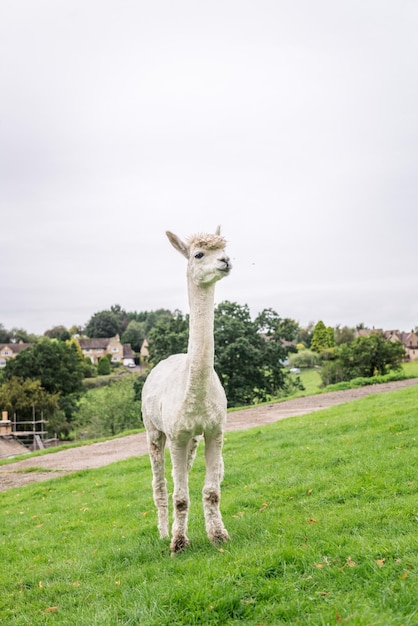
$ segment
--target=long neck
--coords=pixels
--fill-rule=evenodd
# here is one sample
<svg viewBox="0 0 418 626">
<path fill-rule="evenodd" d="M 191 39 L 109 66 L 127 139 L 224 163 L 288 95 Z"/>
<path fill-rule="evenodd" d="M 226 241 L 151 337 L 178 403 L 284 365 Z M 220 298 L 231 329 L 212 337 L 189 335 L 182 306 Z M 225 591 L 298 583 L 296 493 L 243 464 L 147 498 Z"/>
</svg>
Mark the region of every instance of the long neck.
<svg viewBox="0 0 418 626">
<path fill-rule="evenodd" d="M 204 378 L 207 373 L 213 369 L 214 359 L 214 301 L 215 283 L 204 287 L 194 285 L 189 283 L 189 295 L 190 315 L 189 334 L 188 353 L 190 364 L 190 372 L 193 378 Z"/>
</svg>

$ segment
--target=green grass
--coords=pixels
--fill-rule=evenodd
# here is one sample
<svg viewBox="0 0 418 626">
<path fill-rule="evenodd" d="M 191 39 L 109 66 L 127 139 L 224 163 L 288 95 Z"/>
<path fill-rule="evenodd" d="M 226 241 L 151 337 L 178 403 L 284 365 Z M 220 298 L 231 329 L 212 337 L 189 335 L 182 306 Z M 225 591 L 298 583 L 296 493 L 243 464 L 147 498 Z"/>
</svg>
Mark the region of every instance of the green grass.
<svg viewBox="0 0 418 626">
<path fill-rule="evenodd" d="M 305 389 L 303 392 L 299 392 L 295 395 L 302 395 L 306 396 L 316 394 L 322 392 L 321 385 L 322 383 L 320 375 L 320 370 L 316 368 L 309 368 L 307 369 L 301 369 L 300 375 L 299 375 Z"/>
<path fill-rule="evenodd" d="M 300 378 L 305 388 L 303 391 L 299 391 L 284 399 L 288 399 L 292 397 L 308 396 L 320 393 L 327 393 L 328 391 L 332 391 L 339 387 L 348 389 L 361 386 L 360 384 L 356 384 L 356 380 L 336 385 L 330 385 L 326 388 L 322 388 L 322 382 L 320 374 L 320 368 L 309 368 L 307 369 L 301 369 Z M 403 363 L 401 373 L 407 378 L 418 378 L 418 361 Z M 361 384 L 377 384 L 381 381 L 375 378 L 369 381 L 365 380 Z M 394 381 L 396 374 L 392 372 Z"/>
<path fill-rule="evenodd" d="M 404 363 L 402 366 L 403 370 L 407 376 L 411 378 L 416 377 L 418 377 L 418 359 L 417 361 L 407 362 L 409 363 Z"/>
<path fill-rule="evenodd" d="M 169 543 L 158 539 L 150 483 L 151 477 L 148 458 L 143 457 L 0 493 L 1 518 L 0 623 L 15 625 L 128 625 L 161 626 L 207 624 L 229 625 L 338 624 L 388 626 L 418 624 L 418 551 L 417 450 L 418 386 L 386 394 L 381 394 L 298 418 L 281 421 L 273 425 L 227 435 L 224 452 L 226 470 L 222 493 L 222 512 L 233 541 L 221 547 L 213 547 L 205 536 L 200 500 L 204 469 L 201 449 L 191 474 L 190 549 L 172 559 L 169 555 Z"/>
</svg>

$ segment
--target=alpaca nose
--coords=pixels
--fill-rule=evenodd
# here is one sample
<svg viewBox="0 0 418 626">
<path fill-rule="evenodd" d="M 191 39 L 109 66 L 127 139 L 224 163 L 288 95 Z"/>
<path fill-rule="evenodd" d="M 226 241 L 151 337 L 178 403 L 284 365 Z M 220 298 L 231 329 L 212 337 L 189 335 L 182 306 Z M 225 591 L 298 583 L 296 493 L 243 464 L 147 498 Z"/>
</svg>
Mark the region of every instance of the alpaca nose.
<svg viewBox="0 0 418 626">
<path fill-rule="evenodd" d="M 219 260 L 225 264 L 225 269 L 231 269 L 231 265 L 230 260 L 228 256 L 223 256 L 223 257 L 219 259 Z"/>
</svg>

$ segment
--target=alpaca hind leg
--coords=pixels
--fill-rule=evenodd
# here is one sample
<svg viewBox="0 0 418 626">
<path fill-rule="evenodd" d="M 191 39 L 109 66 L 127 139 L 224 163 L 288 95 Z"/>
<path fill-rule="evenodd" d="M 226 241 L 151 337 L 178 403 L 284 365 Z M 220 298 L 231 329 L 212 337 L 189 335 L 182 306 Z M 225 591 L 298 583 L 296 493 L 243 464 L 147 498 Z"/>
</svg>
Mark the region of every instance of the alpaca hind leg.
<svg viewBox="0 0 418 626">
<path fill-rule="evenodd" d="M 220 485 L 223 478 L 223 465 L 222 452 L 223 438 L 222 433 L 213 437 L 205 436 L 205 449 L 206 471 L 205 482 L 203 490 L 203 503 L 206 529 L 209 539 L 213 542 L 220 542 L 229 540 L 229 536 L 227 531 L 224 526 L 220 510 Z"/>
<path fill-rule="evenodd" d="M 165 466 L 164 451 L 166 439 L 165 434 L 160 431 L 148 432 L 148 444 L 151 463 L 153 476 L 152 485 L 154 502 L 158 512 L 158 526 L 160 537 L 165 538 L 169 536 L 168 507 L 168 501 L 167 482 L 165 478 Z"/>
<path fill-rule="evenodd" d="M 173 493 L 173 505 L 174 509 L 173 513 L 172 540 L 170 545 L 172 554 L 181 551 L 189 545 L 189 541 L 187 533 L 189 502 L 188 479 L 189 442 L 179 444 L 171 441 L 170 450 L 172 462 L 172 473 L 174 486 Z"/>
</svg>

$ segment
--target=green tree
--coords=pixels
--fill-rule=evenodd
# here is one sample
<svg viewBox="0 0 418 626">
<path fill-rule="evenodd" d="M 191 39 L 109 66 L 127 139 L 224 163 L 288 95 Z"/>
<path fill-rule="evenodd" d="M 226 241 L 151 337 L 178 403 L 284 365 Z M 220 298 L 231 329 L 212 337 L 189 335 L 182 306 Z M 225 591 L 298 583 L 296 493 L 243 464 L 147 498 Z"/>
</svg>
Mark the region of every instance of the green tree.
<svg viewBox="0 0 418 626">
<path fill-rule="evenodd" d="M 324 384 L 350 380 L 360 377 L 370 378 L 376 375 L 385 375 L 391 370 L 400 370 L 405 351 L 401 341 L 392 342 L 386 339 L 380 334 L 371 334 L 371 335 L 354 339 L 350 344 L 343 344 L 337 348 L 335 354 L 336 358 L 334 362 L 326 364 L 321 371 L 321 376 Z"/>
<path fill-rule="evenodd" d="M 46 392 L 43 388 L 39 380 L 25 379 L 13 376 L 0 386 L 0 406 L 10 413 L 19 413 L 20 417 L 27 418 L 31 417 L 33 409 L 40 411 L 44 411 L 47 417 L 52 415 L 59 410 L 58 401 L 59 397 L 59 393 L 51 394 Z"/>
<path fill-rule="evenodd" d="M 347 326 L 343 326 L 342 329 L 339 325 L 334 328 L 335 345 L 338 346 L 342 344 L 348 344 L 352 342 L 355 338 L 355 329 Z"/>
<path fill-rule="evenodd" d="M 264 326 L 263 330 L 267 330 L 268 320 L 267 313 L 257 326 L 252 322 L 248 306 L 241 306 L 237 303 L 223 302 L 215 308 L 215 326 L 214 330 L 215 342 L 215 368 L 225 389 L 229 406 L 252 403 L 256 394 L 255 389 L 264 389 L 264 381 L 262 371 L 262 351 L 267 341 L 262 335 L 258 333 L 258 328 Z"/>
<path fill-rule="evenodd" d="M 147 338 L 152 328 L 154 328 L 159 321 L 169 321 L 173 314 L 169 310 L 165 309 L 160 309 L 153 311 L 148 311 L 137 313 L 138 312 L 128 313 L 129 319 L 144 323 L 144 336 Z"/>
<path fill-rule="evenodd" d="M 289 338 L 295 331 L 295 327 L 290 320 L 282 320 L 274 310 L 266 309 L 252 321 L 248 307 L 225 301 L 215 308 L 214 336 L 215 340 L 215 355 L 214 366 L 225 389 L 230 407 L 264 400 L 276 394 L 285 388 L 288 378 L 283 366 L 289 350 L 296 348 L 285 346 L 283 332 Z M 177 312 L 169 319 L 161 318 L 148 335 L 150 360 L 153 365 L 172 354 L 186 352 L 188 340 L 188 317 Z"/>
<path fill-rule="evenodd" d="M 0 343 L 9 343 L 11 338 L 11 334 L 10 331 L 6 330 L 6 329 L 3 324 L 0 323 Z"/>
<path fill-rule="evenodd" d="M 135 320 L 131 320 L 128 325 L 121 338 L 121 342 L 124 344 L 130 344 L 132 348 L 135 352 L 139 352 L 141 348 L 143 342 L 145 338 L 145 322 L 139 322 Z"/>
<path fill-rule="evenodd" d="M 5 375 L 6 381 L 13 376 L 18 376 L 25 379 L 36 379 L 40 380 L 43 388 L 50 393 L 58 393 L 65 395 L 82 391 L 83 365 L 75 345 L 48 339 L 43 337 L 37 344 L 22 351 L 13 359 L 8 360 L 5 367 Z"/>
<path fill-rule="evenodd" d="M 120 329 L 118 321 L 114 314 L 110 310 L 105 310 L 96 313 L 91 317 L 84 330 L 86 336 L 92 338 L 108 338 L 113 337 L 120 333 Z"/>
<path fill-rule="evenodd" d="M 334 332 L 332 327 L 326 327 L 323 321 L 318 321 L 314 328 L 310 347 L 312 351 L 320 353 L 326 350 L 335 346 Z"/>
<path fill-rule="evenodd" d="M 311 350 L 307 349 L 297 351 L 299 352 L 289 355 L 289 362 L 291 367 L 304 368 L 312 368 L 319 365 L 320 360 L 320 356 L 315 352 Z"/>
<path fill-rule="evenodd" d="M 309 324 L 305 327 L 299 327 L 298 340 L 298 342 L 303 343 L 306 348 L 310 350 L 312 338 L 314 326 L 314 322 L 309 322 Z"/>
<path fill-rule="evenodd" d="M 375 375 L 384 375 L 390 370 L 399 370 L 406 352 L 401 342 L 397 341 L 393 342 L 386 339 L 380 334 L 370 334 L 369 336 L 356 338 L 351 344 L 343 344 L 338 354 L 338 359 L 344 371 L 345 379 L 349 379 L 357 377 L 371 377 Z"/>
<path fill-rule="evenodd" d="M 97 371 L 99 376 L 105 375 L 109 375 L 111 372 L 111 365 L 110 360 L 106 357 L 101 357 L 98 362 Z"/>
<path fill-rule="evenodd" d="M 129 317 L 127 312 L 118 304 L 111 306 L 110 311 L 113 315 L 117 322 L 118 326 L 118 334 L 121 335 L 126 329 L 129 323 Z"/>
<path fill-rule="evenodd" d="M 108 436 L 112 436 L 129 429 L 138 428 L 141 424 L 141 405 L 137 398 L 134 377 L 126 376 L 108 386 L 96 389 L 89 390 L 80 401 L 75 426 L 76 430 L 86 438 Z"/>
<path fill-rule="evenodd" d="M 46 331 L 45 330 L 44 336 L 48 337 L 51 339 L 57 339 L 61 341 L 66 341 L 70 339 L 71 335 L 68 329 L 62 325 L 58 325 Z"/>
<path fill-rule="evenodd" d="M 24 379 L 39 380 L 43 388 L 50 394 L 59 394 L 59 405 L 68 423 L 71 421 L 75 407 L 76 400 L 80 395 L 83 389 L 82 383 L 84 376 L 84 363 L 79 354 L 75 345 L 43 337 L 33 346 L 22 351 L 13 359 L 7 361 L 4 374 L 5 380 L 17 376 Z"/>
<path fill-rule="evenodd" d="M 10 341 L 17 342 L 30 343 L 34 343 L 39 339 L 36 335 L 32 333 L 28 333 L 25 329 L 16 328 L 12 328 L 10 332 Z"/>
<path fill-rule="evenodd" d="M 95 313 L 88 322 L 84 330 L 85 335 L 91 338 L 103 338 L 114 337 L 117 333 L 120 337 L 128 326 L 129 320 L 129 314 L 117 304 L 110 307 L 110 309 L 100 311 Z"/>
<path fill-rule="evenodd" d="M 31 420 L 34 412 L 38 419 L 41 415 L 47 422 L 47 429 L 50 435 L 68 433 L 69 425 L 66 419 L 60 403 L 60 397 L 59 393 L 48 393 L 42 386 L 40 380 L 25 379 L 13 376 L 0 386 L 0 406 L 9 412 L 9 415 L 16 414 L 18 421 L 27 420 Z"/>
<path fill-rule="evenodd" d="M 182 353 L 187 352 L 187 348 L 189 331 L 189 315 L 184 316 L 180 311 L 175 311 L 168 320 L 164 317 L 160 318 L 150 332 L 148 337 L 149 347 L 149 360 L 154 366 L 162 360 L 173 354 Z"/>
<path fill-rule="evenodd" d="M 283 366 L 290 348 L 284 345 L 282 331 L 290 326 L 271 309 L 265 309 L 252 321 L 248 307 L 229 302 L 223 302 L 215 310 L 215 367 L 225 388 L 229 405 L 234 406 L 252 403 L 256 401 L 263 401 L 281 392 L 286 386 L 288 378 Z"/>
</svg>

